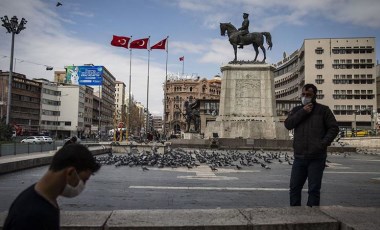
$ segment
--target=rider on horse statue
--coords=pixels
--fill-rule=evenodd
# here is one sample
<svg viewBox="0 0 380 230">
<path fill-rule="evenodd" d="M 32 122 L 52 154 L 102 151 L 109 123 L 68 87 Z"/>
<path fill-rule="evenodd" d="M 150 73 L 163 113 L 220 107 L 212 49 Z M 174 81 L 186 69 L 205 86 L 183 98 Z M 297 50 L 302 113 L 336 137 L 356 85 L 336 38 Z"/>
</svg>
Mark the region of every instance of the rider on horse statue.
<svg viewBox="0 0 380 230">
<path fill-rule="evenodd" d="M 238 38 L 237 42 L 238 40 L 239 47 L 237 48 L 243 49 L 244 41 L 242 39 L 243 36 L 248 34 L 249 32 L 249 22 L 248 18 L 249 14 L 247 13 L 243 13 L 243 17 L 244 21 L 242 23 L 242 27 L 238 29 L 239 31 Z"/>
</svg>

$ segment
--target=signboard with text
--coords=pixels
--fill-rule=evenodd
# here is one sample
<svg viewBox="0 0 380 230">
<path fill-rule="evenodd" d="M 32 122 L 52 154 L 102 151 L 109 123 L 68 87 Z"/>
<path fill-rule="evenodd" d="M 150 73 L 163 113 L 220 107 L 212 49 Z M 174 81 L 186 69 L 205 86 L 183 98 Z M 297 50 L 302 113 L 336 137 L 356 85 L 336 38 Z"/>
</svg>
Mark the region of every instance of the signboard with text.
<svg viewBox="0 0 380 230">
<path fill-rule="evenodd" d="M 66 69 L 66 76 L 65 83 L 73 84 L 78 85 L 82 85 L 93 86 L 102 85 L 102 83 L 103 77 L 102 79 L 103 67 L 101 66 L 67 66 Z"/>
</svg>

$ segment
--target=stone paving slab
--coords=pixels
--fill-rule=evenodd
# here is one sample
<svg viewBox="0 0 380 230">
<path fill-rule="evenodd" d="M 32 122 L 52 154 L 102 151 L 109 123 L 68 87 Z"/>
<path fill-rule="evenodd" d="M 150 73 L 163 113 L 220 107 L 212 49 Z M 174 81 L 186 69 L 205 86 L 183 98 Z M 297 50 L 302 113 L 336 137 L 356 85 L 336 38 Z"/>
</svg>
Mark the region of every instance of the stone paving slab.
<svg viewBox="0 0 380 230">
<path fill-rule="evenodd" d="M 112 230 L 130 230 L 137 229 L 141 230 L 162 229 L 168 230 L 181 229 L 181 230 L 194 229 L 213 230 L 211 229 L 225 230 L 229 229 L 238 230 L 244 230 L 249 229 L 249 221 L 236 209 L 190 209 L 182 209 L 178 210 L 124 210 L 114 211 L 108 221 L 105 229 Z"/>
<path fill-rule="evenodd" d="M 373 230 L 380 229 L 380 208 L 370 207 L 353 207 L 331 206 L 320 207 L 320 210 L 332 217 L 341 222 L 341 230 Z"/>
<path fill-rule="evenodd" d="M 326 230 L 339 230 L 339 222 L 327 215 L 320 211 L 319 208 L 301 207 L 285 207 L 283 208 L 264 208 L 242 209 L 240 210 L 243 215 L 251 222 L 253 230 L 262 230 L 266 229 L 275 230 L 317 230 L 321 229 Z"/>
<path fill-rule="evenodd" d="M 113 211 L 61 211 L 60 219 L 61 229 L 64 230 L 73 230 L 77 229 L 90 230 L 103 230 L 105 224 L 110 216 L 112 212 Z"/>
</svg>

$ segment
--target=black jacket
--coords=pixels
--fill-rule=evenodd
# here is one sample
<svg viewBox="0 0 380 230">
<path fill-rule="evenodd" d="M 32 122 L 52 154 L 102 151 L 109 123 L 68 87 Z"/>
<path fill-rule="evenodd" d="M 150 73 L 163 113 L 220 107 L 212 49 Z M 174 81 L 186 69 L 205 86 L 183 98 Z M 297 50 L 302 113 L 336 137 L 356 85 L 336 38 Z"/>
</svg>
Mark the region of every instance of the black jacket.
<svg viewBox="0 0 380 230">
<path fill-rule="evenodd" d="M 298 106 L 292 109 L 285 121 L 285 127 L 289 130 L 294 129 L 294 140 L 293 142 L 294 154 L 296 158 L 308 159 L 323 158 L 327 156 L 327 148 L 338 134 L 339 130 L 335 117 L 329 107 L 315 102 L 313 109 L 309 114 L 304 110 L 302 106 Z"/>
</svg>

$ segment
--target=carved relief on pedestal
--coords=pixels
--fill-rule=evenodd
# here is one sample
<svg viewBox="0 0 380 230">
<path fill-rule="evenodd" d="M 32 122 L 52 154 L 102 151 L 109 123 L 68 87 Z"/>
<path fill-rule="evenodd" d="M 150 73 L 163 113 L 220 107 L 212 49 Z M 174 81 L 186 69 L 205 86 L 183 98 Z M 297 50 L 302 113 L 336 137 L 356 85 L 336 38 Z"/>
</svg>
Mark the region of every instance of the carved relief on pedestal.
<svg viewBox="0 0 380 230">
<path fill-rule="evenodd" d="M 261 84 L 260 80 L 252 79 L 240 79 L 236 81 L 235 96 L 236 102 L 236 106 L 241 108 L 241 107 L 245 108 L 255 106 L 260 106 L 260 100 L 254 100 L 256 99 L 260 99 L 260 91 L 261 93 L 260 84 Z"/>
</svg>

